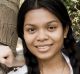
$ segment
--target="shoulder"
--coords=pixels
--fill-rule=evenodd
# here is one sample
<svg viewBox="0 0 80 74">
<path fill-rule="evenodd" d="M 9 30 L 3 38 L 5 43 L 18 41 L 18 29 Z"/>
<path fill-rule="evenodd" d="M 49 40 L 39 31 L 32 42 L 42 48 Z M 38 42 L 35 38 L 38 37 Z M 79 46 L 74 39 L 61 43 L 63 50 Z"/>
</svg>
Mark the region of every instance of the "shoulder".
<svg viewBox="0 0 80 74">
<path fill-rule="evenodd" d="M 61 51 L 69 58 L 70 64 L 72 68 L 73 72 L 73 74 L 80 74 L 80 61 L 77 59 L 76 55 L 77 55 L 76 51 L 74 51 L 71 52 L 65 49 Z M 74 49 L 76 50 L 78 48 Z"/>
<path fill-rule="evenodd" d="M 71 58 L 70 61 L 73 69 L 73 73 L 76 74 L 80 74 L 80 68 L 79 61 L 78 60 L 74 60 L 74 58 Z"/>
<path fill-rule="evenodd" d="M 80 74 L 80 66 L 78 62 L 78 60 L 75 60 L 77 59 L 73 56 L 66 56 L 64 53 L 64 58 L 65 56 L 66 61 L 68 64 L 70 68 L 71 69 L 72 68 L 73 73 L 70 74 Z M 71 71 L 71 70 L 70 70 L 70 71 Z"/>
</svg>

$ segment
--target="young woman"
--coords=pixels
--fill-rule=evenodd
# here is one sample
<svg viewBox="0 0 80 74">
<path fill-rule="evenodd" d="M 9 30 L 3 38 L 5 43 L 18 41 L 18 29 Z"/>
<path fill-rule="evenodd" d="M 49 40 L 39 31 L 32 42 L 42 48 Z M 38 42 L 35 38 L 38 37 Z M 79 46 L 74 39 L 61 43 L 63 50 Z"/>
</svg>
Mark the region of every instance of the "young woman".
<svg viewBox="0 0 80 74">
<path fill-rule="evenodd" d="M 65 7 L 61 1 L 62 0 L 25 0 L 21 7 L 19 11 L 18 18 L 18 22 L 17 26 L 18 36 L 22 39 L 24 51 L 24 55 L 26 63 L 26 65 L 28 70 L 27 74 L 80 74 L 79 72 L 79 68 L 78 63 L 75 56 L 75 40 L 73 36 L 71 26 L 72 24 L 67 11 Z"/>
</svg>

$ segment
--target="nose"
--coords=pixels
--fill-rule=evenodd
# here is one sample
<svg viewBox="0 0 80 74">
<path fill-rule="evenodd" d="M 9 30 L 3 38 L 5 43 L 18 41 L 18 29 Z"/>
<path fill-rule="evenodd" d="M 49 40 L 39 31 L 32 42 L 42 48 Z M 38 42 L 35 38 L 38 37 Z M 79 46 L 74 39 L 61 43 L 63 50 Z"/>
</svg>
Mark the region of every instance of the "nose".
<svg viewBox="0 0 80 74">
<path fill-rule="evenodd" d="M 44 30 L 40 30 L 38 33 L 37 37 L 37 41 L 43 41 L 41 42 L 48 40 L 48 35 Z"/>
</svg>

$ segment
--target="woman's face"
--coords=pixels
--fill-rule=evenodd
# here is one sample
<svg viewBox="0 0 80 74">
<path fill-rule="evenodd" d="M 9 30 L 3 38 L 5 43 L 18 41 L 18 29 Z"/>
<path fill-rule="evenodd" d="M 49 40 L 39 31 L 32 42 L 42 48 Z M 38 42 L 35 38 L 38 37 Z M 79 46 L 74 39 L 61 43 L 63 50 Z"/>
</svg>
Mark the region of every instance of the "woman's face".
<svg viewBox="0 0 80 74">
<path fill-rule="evenodd" d="M 67 34 L 66 30 L 63 30 L 62 24 L 61 23 L 57 17 L 53 14 L 45 9 L 41 8 L 42 9 L 37 9 L 29 11 L 25 16 L 24 25 L 24 38 L 27 46 L 30 52 L 35 55 L 38 59 L 48 59 L 52 57 L 53 57 L 59 53 L 60 53 L 62 46 L 63 48 L 63 43 L 65 35 Z"/>
</svg>

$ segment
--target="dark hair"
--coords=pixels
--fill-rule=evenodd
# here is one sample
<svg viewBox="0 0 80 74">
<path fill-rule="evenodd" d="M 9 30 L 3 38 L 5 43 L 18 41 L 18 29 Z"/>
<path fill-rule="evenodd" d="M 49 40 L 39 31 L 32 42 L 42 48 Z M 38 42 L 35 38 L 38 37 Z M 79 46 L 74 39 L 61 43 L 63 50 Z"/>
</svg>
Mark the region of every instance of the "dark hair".
<svg viewBox="0 0 80 74">
<path fill-rule="evenodd" d="M 41 8 L 45 8 L 46 9 L 52 13 L 56 15 L 56 16 L 61 22 L 64 30 L 66 27 L 70 27 L 69 28 L 68 34 L 66 39 L 64 39 L 64 49 L 62 49 L 63 53 L 64 53 L 72 60 L 70 61 L 74 61 L 70 64 L 74 67 L 76 67 L 77 63 L 75 66 L 76 61 L 75 58 L 75 54 L 74 56 L 75 52 L 74 48 L 75 44 L 75 39 L 74 39 L 71 27 L 72 24 L 70 19 L 66 8 L 62 2 L 60 1 L 62 0 L 25 0 L 21 7 L 19 11 L 17 25 L 18 36 L 22 39 L 24 51 L 24 55 L 26 62 L 26 63 L 28 67 L 28 74 L 40 74 L 39 67 L 36 57 L 29 51 L 27 47 L 24 39 L 23 36 L 24 32 L 23 34 L 23 27 L 24 23 L 25 15 L 28 11 Z"/>
</svg>

